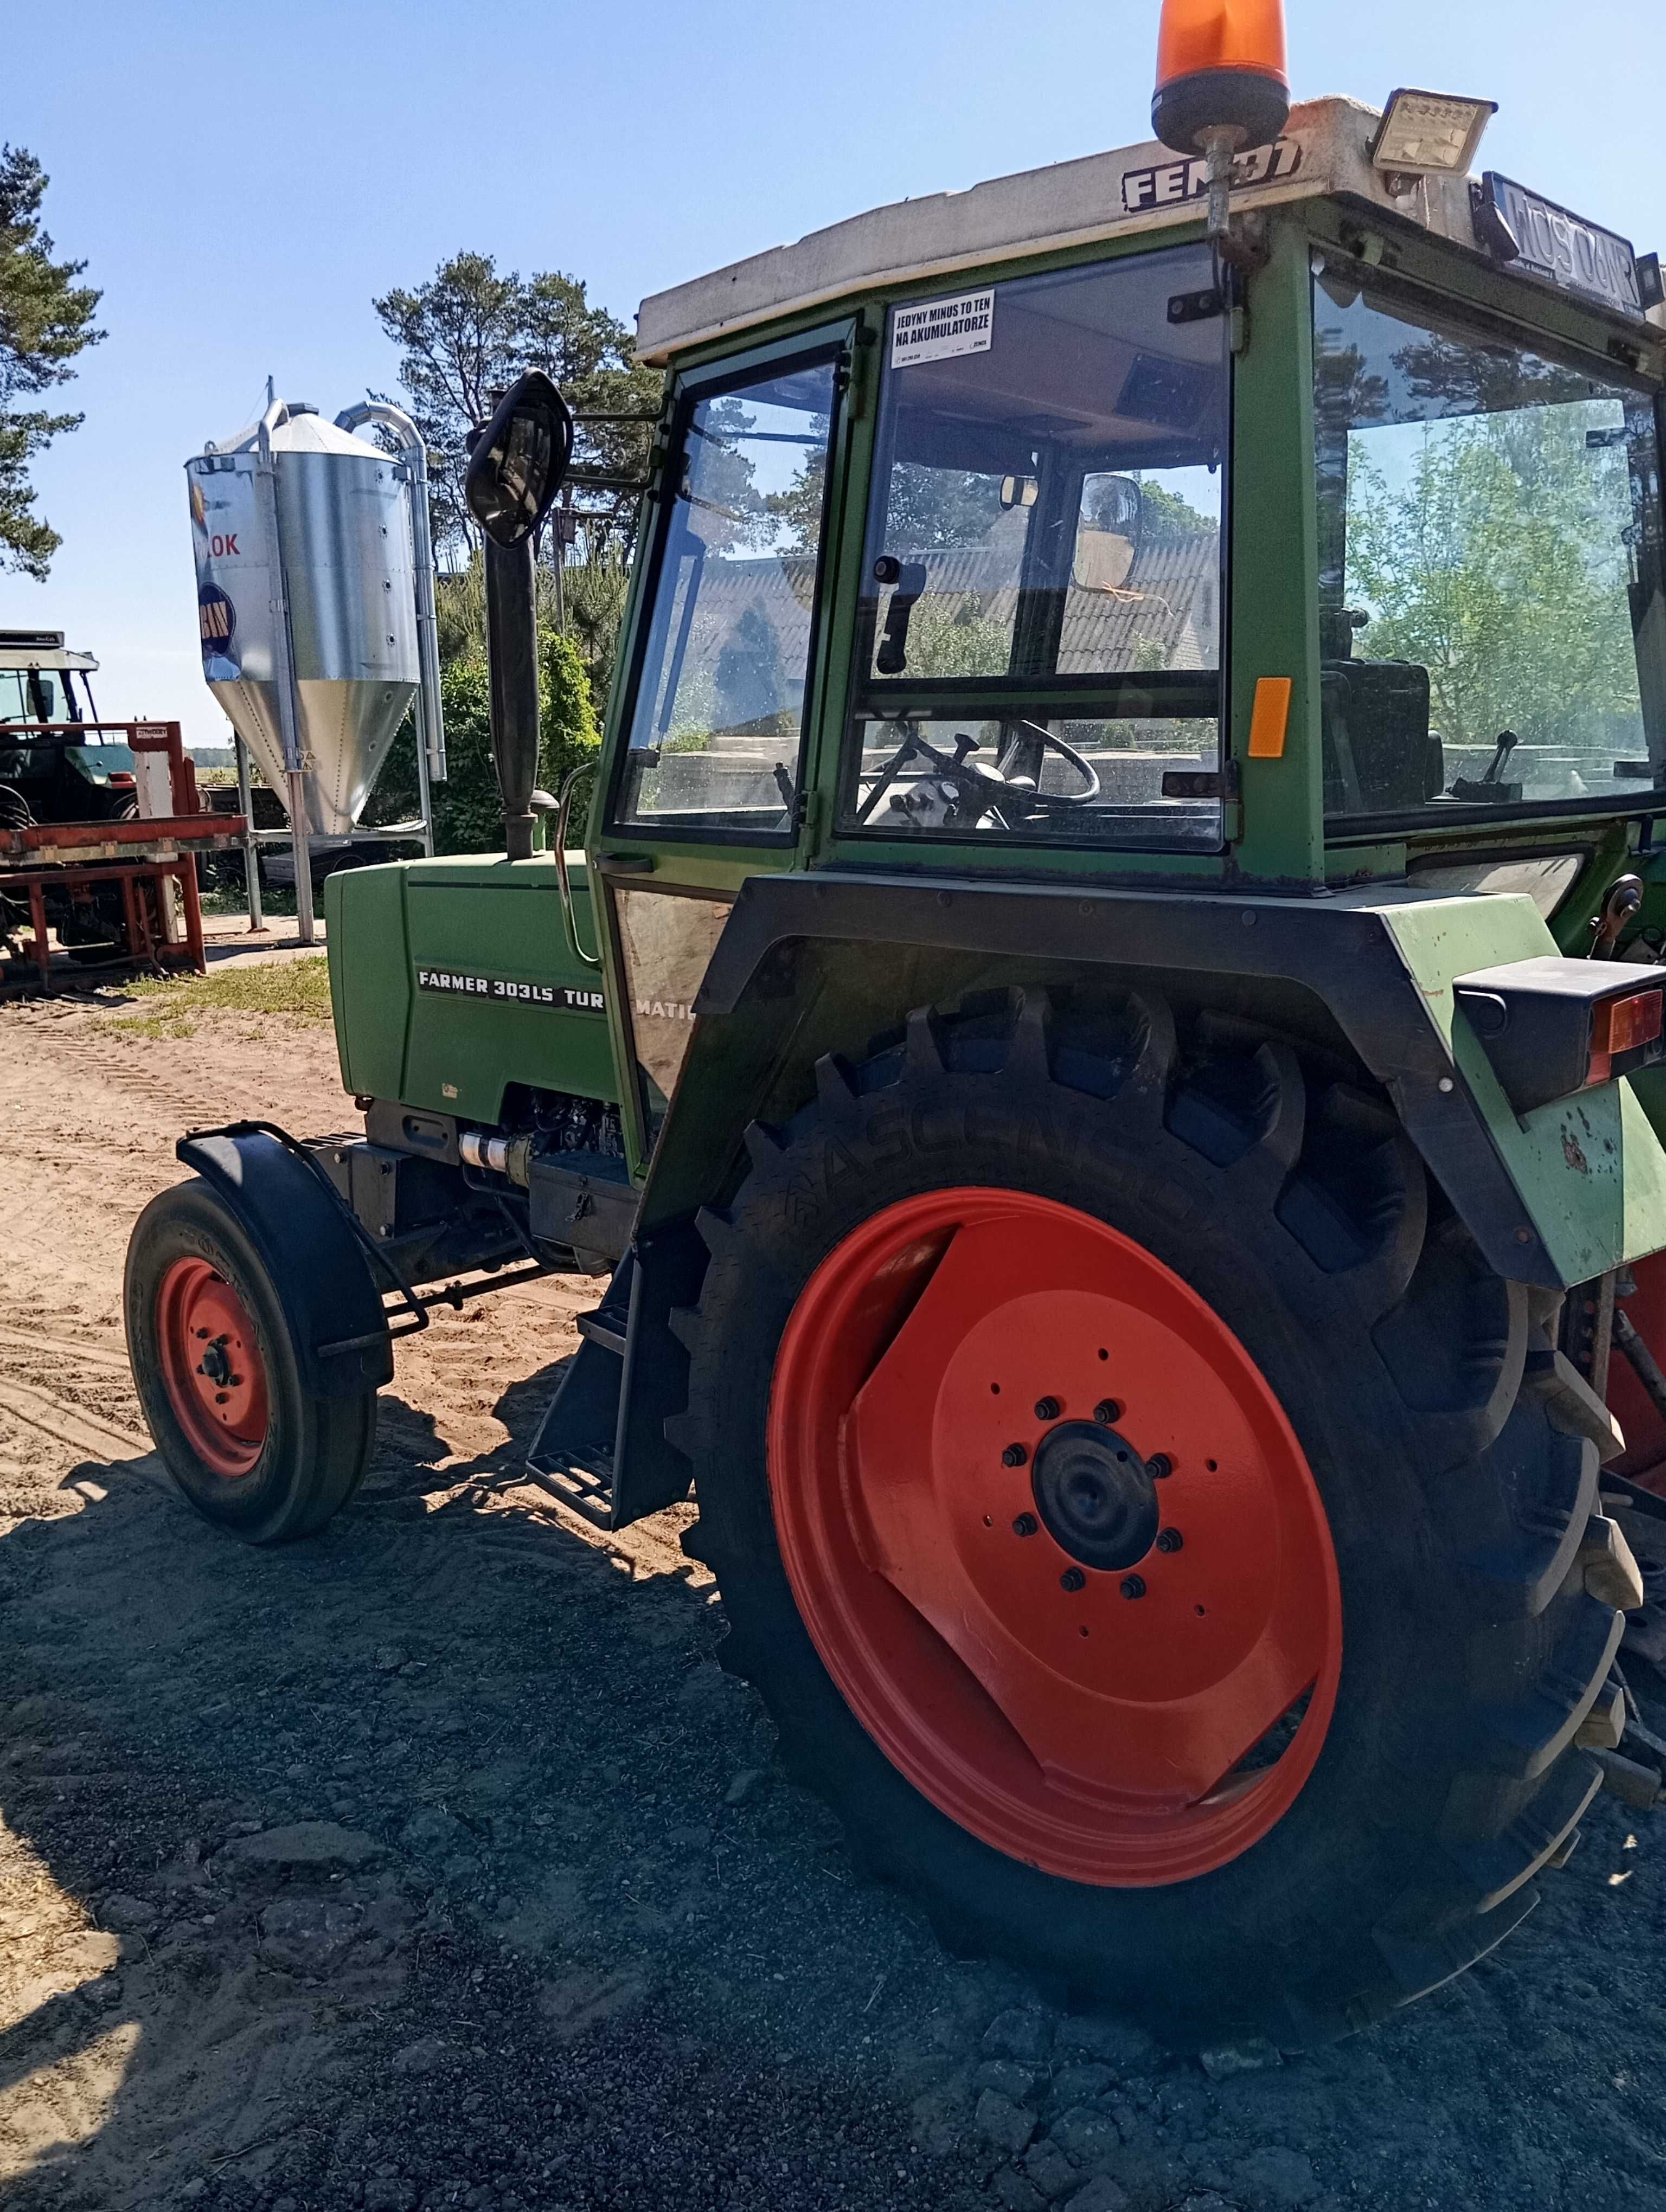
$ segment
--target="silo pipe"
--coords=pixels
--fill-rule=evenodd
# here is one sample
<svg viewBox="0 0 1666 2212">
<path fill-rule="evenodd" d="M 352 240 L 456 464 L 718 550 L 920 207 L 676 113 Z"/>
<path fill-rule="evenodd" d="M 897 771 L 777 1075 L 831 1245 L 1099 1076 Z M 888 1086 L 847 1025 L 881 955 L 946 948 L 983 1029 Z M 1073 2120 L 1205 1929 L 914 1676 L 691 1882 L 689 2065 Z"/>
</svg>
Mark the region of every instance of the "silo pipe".
<svg viewBox="0 0 1666 2212">
<path fill-rule="evenodd" d="M 313 944 L 315 929 L 310 860 L 310 824 L 300 737 L 281 522 L 271 431 L 289 418 L 286 404 L 274 397 L 259 422 L 257 441 L 256 494 L 263 507 L 268 543 L 275 552 L 270 568 L 274 676 L 288 797 L 295 869 L 298 939 L 304 946 Z"/>
<path fill-rule="evenodd" d="M 410 416 L 388 402 L 368 399 L 344 410 L 335 418 L 337 427 L 352 434 L 368 422 L 384 424 L 401 439 L 400 458 L 410 471 L 412 495 L 410 504 L 419 665 L 418 746 L 421 811 L 426 824 L 424 842 L 430 854 L 433 849 L 429 781 L 446 780 L 447 772 L 438 650 L 435 575 L 425 442 Z"/>
</svg>

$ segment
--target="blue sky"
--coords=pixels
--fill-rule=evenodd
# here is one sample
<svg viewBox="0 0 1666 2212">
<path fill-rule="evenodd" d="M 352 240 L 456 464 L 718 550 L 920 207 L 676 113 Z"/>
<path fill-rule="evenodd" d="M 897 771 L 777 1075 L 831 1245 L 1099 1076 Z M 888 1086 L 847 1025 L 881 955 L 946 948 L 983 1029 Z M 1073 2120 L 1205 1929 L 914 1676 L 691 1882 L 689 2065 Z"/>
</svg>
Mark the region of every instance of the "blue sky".
<svg viewBox="0 0 1666 2212">
<path fill-rule="evenodd" d="M 0 575 L 0 625 L 57 626 L 101 659 L 100 711 L 184 719 L 191 743 L 226 743 L 226 726 L 200 680 L 183 460 L 248 418 L 270 370 L 282 392 L 335 412 L 371 387 L 392 389 L 396 363 L 368 303 L 461 247 L 492 252 L 504 267 L 565 270 L 627 320 L 642 295 L 870 206 L 1147 137 L 1156 0 L 812 4 L 640 0 L 630 9 L 422 0 L 287 0 L 280 9 L 179 0 L 9 9 L 0 135 L 35 151 L 52 176 L 46 216 L 61 252 L 88 258 L 108 334 L 64 398 L 88 419 L 37 465 L 41 511 L 65 540 L 46 585 Z M 1640 251 L 1666 248 L 1666 33 L 1657 0 L 1597 0 L 1578 10 L 1549 0 L 1412 0 L 1371 9 L 1289 0 L 1292 76 L 1298 98 L 1342 91 L 1377 103 L 1398 82 L 1498 100 L 1482 160 L 1633 238 Z"/>
</svg>

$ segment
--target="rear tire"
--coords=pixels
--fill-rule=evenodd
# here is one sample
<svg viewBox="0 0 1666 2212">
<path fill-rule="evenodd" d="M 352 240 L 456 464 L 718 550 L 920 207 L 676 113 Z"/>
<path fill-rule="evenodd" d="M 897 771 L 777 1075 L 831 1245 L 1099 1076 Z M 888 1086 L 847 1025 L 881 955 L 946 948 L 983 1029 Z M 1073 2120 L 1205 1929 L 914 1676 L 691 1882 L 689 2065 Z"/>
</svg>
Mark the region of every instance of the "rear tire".
<svg viewBox="0 0 1666 2212">
<path fill-rule="evenodd" d="M 125 1277 L 125 1314 L 130 1358 L 141 1403 L 158 1449 L 189 1502 L 208 1520 L 247 1543 L 271 1546 L 316 1533 L 352 1495 L 362 1479 L 374 1442 L 378 1398 L 374 1389 L 343 1398 L 319 1398 L 304 1389 L 277 1291 L 256 1248 L 231 1208 L 210 1184 L 195 1178 L 161 1193 L 142 1212 L 130 1242 Z"/>
<path fill-rule="evenodd" d="M 1199 1018 L 1182 1040 L 1168 1006 L 1154 998 L 1084 1012 L 1037 992 L 909 1020 L 906 1035 L 855 1067 L 824 1059 L 816 1098 L 782 1131 L 748 1130 L 751 1169 L 727 1209 L 700 1217 L 711 1256 L 698 1304 L 674 1322 L 691 1356 L 688 1409 L 667 1431 L 694 1462 L 702 1520 L 690 1547 L 714 1567 L 731 1625 L 727 1658 L 765 1697 L 789 1768 L 841 1814 L 860 1861 L 918 1897 L 951 1949 L 999 1952 L 1056 1986 L 1128 2006 L 1180 2041 L 1250 2031 L 1296 2048 L 1352 2031 L 1459 1972 L 1503 1937 L 1537 1902 L 1532 1878 L 1568 1838 L 1601 1778 L 1572 1737 L 1609 1673 L 1622 1616 L 1586 1595 L 1576 1556 L 1596 1497 L 1596 1447 L 1559 1427 L 1540 1389 L 1545 1341 L 1523 1288 L 1495 1277 L 1436 1192 L 1384 1098 L 1359 1076 L 1240 1024 Z M 862 1616 L 861 1576 L 896 1583 L 892 1539 L 852 1522 L 854 1570 L 828 1565 L 869 1449 L 854 1413 L 840 1424 L 846 1464 L 819 1540 L 806 1540 L 800 1341 L 836 1325 L 818 1289 L 894 1216 L 950 1191 L 1104 1228 L 1201 1305 L 1253 1364 L 1310 1468 L 1324 1542 L 1299 1554 L 1316 1620 L 1326 1553 L 1335 1559 L 1341 1653 L 1316 1638 L 1313 1690 L 1198 1807 L 1260 1792 L 1263 1815 L 1206 1839 L 1192 1804 L 1171 1831 L 1183 1880 L 1127 1849 L 1128 1804 L 1082 1813 L 1104 1832 L 1090 1880 L 1047 1870 L 1050 1844 L 992 1845 L 1010 1772 L 980 1770 L 978 1700 L 988 1690 L 922 1613 L 914 1629 L 936 1673 L 911 1707 L 903 1669 L 879 1680 L 836 1621 Z M 1160 1616 L 1157 1604 L 1116 1610 L 1122 1554 L 1085 1578 L 1099 1622 Z M 954 1784 L 909 1745 L 946 1739 L 941 1714 L 959 1698 Z M 935 1450 L 948 1386 L 922 1358 L 918 1389 L 939 1411 L 919 1449 Z M 1046 1345 L 1004 1401 L 1017 1406 L 1055 1364 Z M 1152 1590 L 1183 1563 L 1152 1551 L 1137 1566 Z M 1149 1767 L 1128 1777 L 1134 1814 L 1152 1810 Z M 1179 1480 L 1162 1483 L 1163 1513 L 1181 1520 Z M 1093 1737 L 1103 1783 L 1117 1754 Z M 981 1456 L 954 1484 L 986 1480 Z"/>
</svg>

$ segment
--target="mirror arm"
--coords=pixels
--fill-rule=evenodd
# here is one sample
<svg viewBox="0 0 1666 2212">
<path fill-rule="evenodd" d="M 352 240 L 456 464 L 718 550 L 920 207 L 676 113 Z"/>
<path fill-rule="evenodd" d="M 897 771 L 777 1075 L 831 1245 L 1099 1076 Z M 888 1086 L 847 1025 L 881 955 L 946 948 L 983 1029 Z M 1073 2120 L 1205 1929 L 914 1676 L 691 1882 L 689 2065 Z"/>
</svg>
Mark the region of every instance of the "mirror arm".
<svg viewBox="0 0 1666 2212">
<path fill-rule="evenodd" d="M 488 538 L 484 546 L 492 750 L 502 797 L 508 857 L 511 861 L 532 858 L 535 818 L 532 803 L 539 749 L 539 710 L 534 557 L 531 536 L 507 549 Z"/>
</svg>

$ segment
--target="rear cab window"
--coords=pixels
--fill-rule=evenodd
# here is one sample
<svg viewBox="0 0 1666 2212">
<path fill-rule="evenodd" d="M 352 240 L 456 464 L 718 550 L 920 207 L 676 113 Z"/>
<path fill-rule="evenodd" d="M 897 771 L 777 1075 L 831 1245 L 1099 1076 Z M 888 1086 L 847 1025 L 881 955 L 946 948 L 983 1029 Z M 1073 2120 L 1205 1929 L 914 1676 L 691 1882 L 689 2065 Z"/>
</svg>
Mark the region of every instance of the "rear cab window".
<svg viewBox="0 0 1666 2212">
<path fill-rule="evenodd" d="M 1639 380 L 1486 329 L 1404 289 L 1320 265 L 1313 288 L 1324 804 L 1332 829 L 1354 828 L 1373 817 L 1422 826 L 1557 807 L 1634 806 L 1666 784 L 1666 597 L 1663 596 L 1660 452 L 1656 396 Z"/>
</svg>

